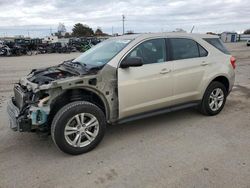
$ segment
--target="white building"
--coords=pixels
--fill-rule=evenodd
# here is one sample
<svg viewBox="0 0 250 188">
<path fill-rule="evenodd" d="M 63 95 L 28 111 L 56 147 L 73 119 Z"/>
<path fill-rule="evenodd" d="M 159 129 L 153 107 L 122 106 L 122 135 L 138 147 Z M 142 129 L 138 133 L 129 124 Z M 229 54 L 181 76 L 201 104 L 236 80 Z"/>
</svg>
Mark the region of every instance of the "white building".
<svg viewBox="0 0 250 188">
<path fill-rule="evenodd" d="M 235 32 L 224 32 L 221 34 L 221 38 L 223 42 L 237 42 L 237 33 Z"/>
<path fill-rule="evenodd" d="M 56 36 L 47 36 L 43 38 L 42 42 L 45 43 L 53 43 L 58 42 L 58 37 Z"/>
<path fill-rule="evenodd" d="M 58 43 L 59 41 L 62 45 L 63 46 L 67 45 L 69 42 L 69 38 L 60 38 L 59 40 L 58 38 Z"/>
</svg>

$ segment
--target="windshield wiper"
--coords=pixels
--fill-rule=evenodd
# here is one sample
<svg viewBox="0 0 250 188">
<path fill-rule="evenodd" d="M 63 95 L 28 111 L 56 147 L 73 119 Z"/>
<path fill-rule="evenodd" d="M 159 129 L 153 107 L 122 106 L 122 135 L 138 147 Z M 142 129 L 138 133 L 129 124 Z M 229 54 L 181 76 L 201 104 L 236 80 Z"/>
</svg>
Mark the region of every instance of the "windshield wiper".
<svg viewBox="0 0 250 188">
<path fill-rule="evenodd" d="M 88 72 L 87 64 L 78 62 L 77 61 L 73 61 L 74 59 L 66 61 L 65 61 L 61 64 L 63 67 L 75 72 L 79 73 L 77 74 L 82 74 Z"/>
<path fill-rule="evenodd" d="M 77 70 L 80 68 L 78 67 L 79 65 L 75 64 L 75 65 L 71 62 L 75 59 L 73 59 L 71 60 L 65 61 L 61 64 L 59 64 L 65 68 L 63 69 L 66 69 L 71 72 L 79 74 L 81 74 L 81 72 Z M 75 66 L 76 65 L 77 65 L 77 67 Z"/>
<path fill-rule="evenodd" d="M 72 61 L 73 64 L 79 65 L 84 68 L 88 65 L 86 63 L 82 63 L 75 61 L 74 62 Z"/>
</svg>

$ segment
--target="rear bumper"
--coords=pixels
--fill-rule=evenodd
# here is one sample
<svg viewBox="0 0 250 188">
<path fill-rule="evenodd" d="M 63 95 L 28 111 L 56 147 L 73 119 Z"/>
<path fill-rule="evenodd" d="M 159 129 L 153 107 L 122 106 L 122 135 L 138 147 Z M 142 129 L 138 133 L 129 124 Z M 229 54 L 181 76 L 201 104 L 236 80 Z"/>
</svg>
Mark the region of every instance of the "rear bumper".
<svg viewBox="0 0 250 188">
<path fill-rule="evenodd" d="M 15 104 L 15 101 L 13 97 L 12 99 L 8 101 L 7 106 L 8 120 L 9 118 L 10 128 L 14 131 L 27 132 L 31 131 L 32 123 L 31 125 L 31 120 L 26 117 L 25 116 L 20 114 L 20 110 L 18 108 Z"/>
</svg>

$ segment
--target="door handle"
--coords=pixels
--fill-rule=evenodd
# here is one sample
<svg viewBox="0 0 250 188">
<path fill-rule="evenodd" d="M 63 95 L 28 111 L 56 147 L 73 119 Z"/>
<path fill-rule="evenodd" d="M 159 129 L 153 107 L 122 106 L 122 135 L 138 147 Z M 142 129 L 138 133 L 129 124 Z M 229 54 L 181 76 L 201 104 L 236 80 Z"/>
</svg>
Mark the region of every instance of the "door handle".
<svg viewBox="0 0 250 188">
<path fill-rule="evenodd" d="M 205 66 L 209 64 L 205 61 L 202 61 L 201 66 Z"/>
<path fill-rule="evenodd" d="M 164 68 L 164 70 L 163 68 L 160 72 L 160 74 L 166 74 L 172 71 L 169 69 Z"/>
</svg>

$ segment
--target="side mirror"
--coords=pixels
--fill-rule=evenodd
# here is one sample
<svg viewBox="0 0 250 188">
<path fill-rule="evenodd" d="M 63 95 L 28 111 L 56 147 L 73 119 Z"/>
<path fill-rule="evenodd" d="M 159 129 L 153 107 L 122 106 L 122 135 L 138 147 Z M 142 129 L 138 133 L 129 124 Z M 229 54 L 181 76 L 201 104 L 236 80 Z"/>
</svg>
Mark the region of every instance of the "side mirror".
<svg viewBox="0 0 250 188">
<path fill-rule="evenodd" d="M 136 67 L 141 66 L 143 65 L 142 58 L 138 57 L 130 57 L 126 59 L 121 62 L 120 66 L 121 68 Z"/>
</svg>

